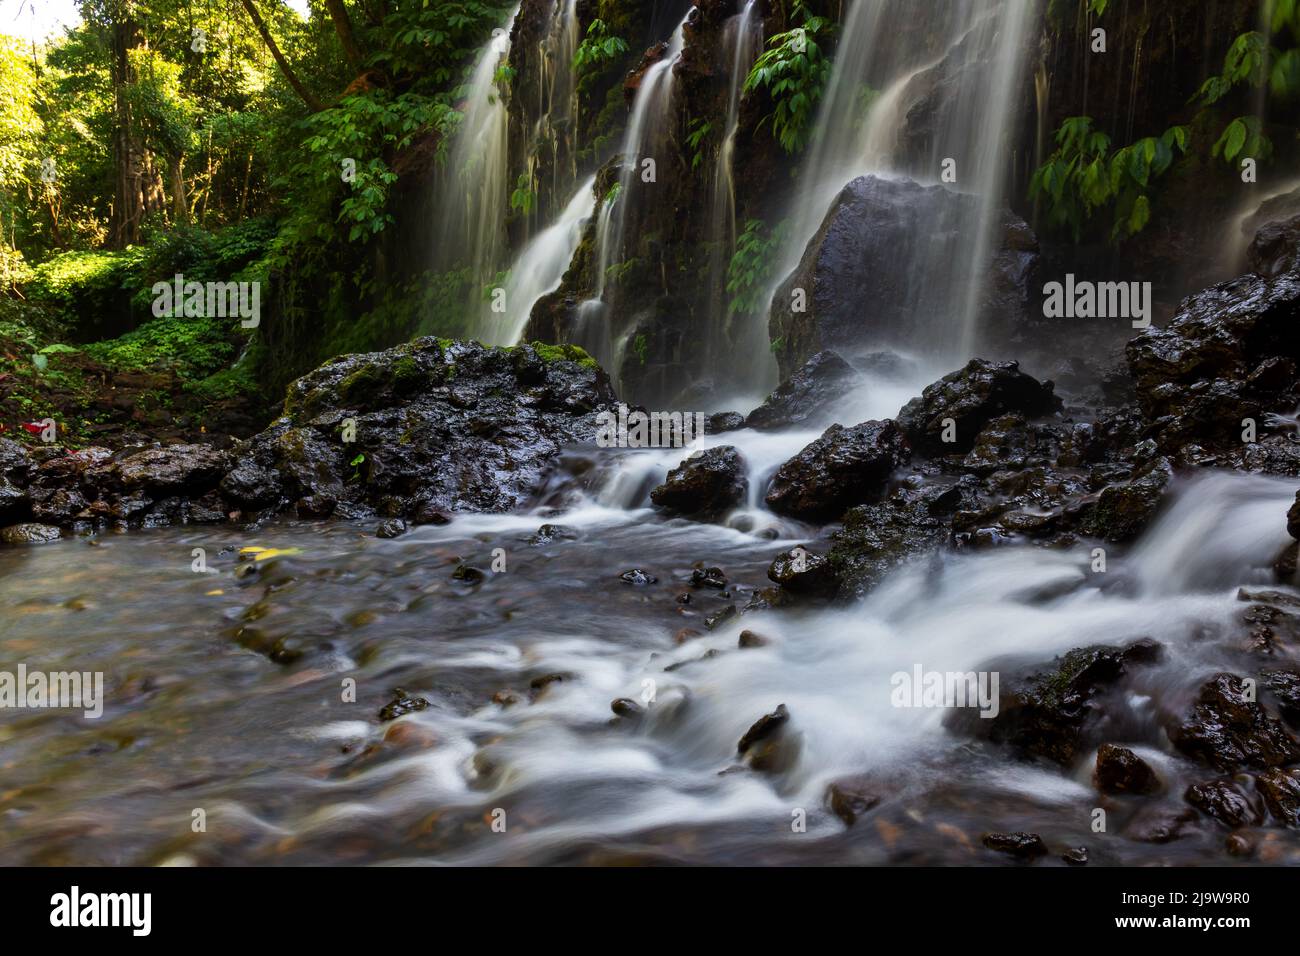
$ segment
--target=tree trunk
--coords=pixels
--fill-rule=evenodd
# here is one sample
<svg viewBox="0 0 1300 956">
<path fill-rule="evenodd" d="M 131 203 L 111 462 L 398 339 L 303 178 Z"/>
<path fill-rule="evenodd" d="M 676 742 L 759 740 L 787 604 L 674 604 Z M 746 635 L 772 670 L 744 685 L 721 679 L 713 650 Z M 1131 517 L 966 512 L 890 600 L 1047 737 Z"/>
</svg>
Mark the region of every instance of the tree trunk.
<svg viewBox="0 0 1300 956">
<path fill-rule="evenodd" d="M 303 101 L 314 113 L 324 109 L 323 104 L 301 83 L 271 35 L 267 26 L 260 16 L 252 0 L 241 0 L 242 5 L 248 13 L 254 25 L 285 78 Z"/>
<path fill-rule="evenodd" d="M 112 150 L 115 174 L 114 197 L 109 226 L 109 245 L 114 248 L 122 248 L 139 240 L 141 227 L 147 215 L 162 206 L 161 183 L 148 153 L 135 130 L 126 89 L 134 80 L 128 52 L 143 45 L 144 39 L 129 3 L 123 7 L 117 20 L 110 27 L 111 60 L 110 73 L 114 94 L 114 125 L 112 139 Z"/>
<path fill-rule="evenodd" d="M 350 20 L 343 0 L 325 0 L 325 4 L 332 20 L 337 34 L 349 64 L 356 73 L 361 73 L 363 66 L 363 56 L 355 38 Z"/>
<path fill-rule="evenodd" d="M 177 223 L 188 223 L 190 219 L 189 212 L 187 191 L 183 171 L 184 157 L 177 157 L 169 160 L 169 177 L 171 181 L 172 193 L 173 221 Z"/>
</svg>

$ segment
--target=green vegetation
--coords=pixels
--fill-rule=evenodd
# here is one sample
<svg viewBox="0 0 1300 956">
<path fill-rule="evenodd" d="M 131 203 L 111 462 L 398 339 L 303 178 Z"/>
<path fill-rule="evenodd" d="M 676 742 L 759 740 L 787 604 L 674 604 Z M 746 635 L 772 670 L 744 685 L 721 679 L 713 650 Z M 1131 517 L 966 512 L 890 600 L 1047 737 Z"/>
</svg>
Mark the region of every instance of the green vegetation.
<svg viewBox="0 0 1300 956">
<path fill-rule="evenodd" d="M 762 220 L 750 219 L 737 240 L 735 251 L 729 264 L 726 290 L 731 297 L 729 308 L 732 314 L 753 314 L 763 309 L 768 304 L 761 299 L 772 277 L 772 271 L 784 239 L 785 227 L 783 222 L 770 231 Z"/>
<path fill-rule="evenodd" d="M 764 117 L 759 126 L 770 123 L 773 134 L 787 153 L 802 152 L 810 135 L 817 106 L 830 73 L 831 63 L 816 40 L 832 31 L 829 18 L 815 15 L 799 0 L 795 0 L 793 16 L 801 25 L 768 39 L 768 48 L 758 58 L 745 81 L 744 92 L 765 90 L 773 103 L 774 111 Z"/>
<path fill-rule="evenodd" d="M 573 67 L 580 75 L 590 73 L 595 68 L 619 59 L 628 52 L 628 45 L 623 39 L 610 33 L 608 24 L 598 17 L 591 22 L 581 43 L 574 56 Z"/>
</svg>

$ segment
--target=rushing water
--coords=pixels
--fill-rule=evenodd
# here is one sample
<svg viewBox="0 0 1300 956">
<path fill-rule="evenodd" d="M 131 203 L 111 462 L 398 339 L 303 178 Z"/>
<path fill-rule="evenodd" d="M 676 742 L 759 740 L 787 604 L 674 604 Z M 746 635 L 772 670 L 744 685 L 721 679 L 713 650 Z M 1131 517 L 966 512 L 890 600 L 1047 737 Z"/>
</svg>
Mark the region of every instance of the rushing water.
<svg viewBox="0 0 1300 956">
<path fill-rule="evenodd" d="M 926 184 L 940 183 L 944 160 L 954 160 L 956 181 L 948 186 L 979 198 L 950 228 L 957 242 L 918 243 L 896 267 L 900 274 L 924 278 L 909 288 L 907 305 L 918 320 L 907 329 L 892 330 L 895 346 L 922 348 L 947 361 L 967 359 L 978 344 L 977 312 L 994 223 L 1002 202 L 1010 125 L 1038 6 L 1027 0 L 959 0 L 942 4 L 917 4 L 888 0 L 856 0 L 848 15 L 801 173 L 800 186 L 789 205 L 786 237 L 774 276 L 773 290 L 795 268 L 837 194 L 850 180 L 865 174 L 910 178 Z M 934 84 L 946 84 L 928 124 L 924 150 L 899 140 L 910 110 L 934 90 Z M 931 38 L 942 38 L 936 49 Z"/>
<path fill-rule="evenodd" d="M 509 206 L 508 165 L 508 119 L 505 103 L 496 84 L 498 70 L 509 55 L 510 33 L 520 7 L 516 6 L 505 26 L 490 39 L 479 54 L 460 109 L 462 117 L 450 149 L 448 159 L 435 184 L 439 221 L 433 253 L 437 272 L 466 267 L 476 291 L 493 278 L 506 256 L 504 218 Z"/>
<path fill-rule="evenodd" d="M 721 525 L 664 519 L 646 507 L 646 492 L 687 452 L 573 449 L 529 514 L 466 516 L 389 541 L 373 537 L 371 524 L 285 521 L 258 529 L 182 528 L 72 539 L 44 547 L 0 551 L 0 665 L 104 672 L 108 702 L 99 721 L 66 711 L 0 712 L 0 863 L 505 863 L 679 861 L 720 863 L 991 862 L 979 839 L 988 830 L 1034 830 L 1054 848 L 1088 845 L 1094 863 L 1222 861 L 1222 832 L 1205 819 L 1174 844 L 1136 843 L 1125 832 L 1140 806 L 1180 809 L 1185 785 L 1207 775 L 1171 750 L 1162 728 L 1212 672 L 1244 668 L 1236 587 L 1268 583 L 1295 488 L 1288 480 L 1209 472 L 1178 487 L 1173 505 L 1140 542 L 1094 574 L 1087 542 L 1065 551 L 1026 546 L 937 555 L 899 569 L 854 607 L 750 611 L 707 631 L 702 621 L 731 604 L 743 609 L 764 580 L 771 557 L 816 533 L 762 511 L 760 488 L 777 464 L 815 434 L 740 432 L 705 440 L 735 443 L 750 462 L 751 500 Z M 1110 830 L 1091 833 L 1090 754 L 1073 771 L 1022 762 L 945 727 L 945 711 L 892 707 L 891 675 L 914 668 L 961 671 L 1041 664 L 1078 645 L 1122 643 L 1149 636 L 1165 645 L 1161 663 L 1135 671 L 1130 689 L 1104 706 L 1107 739 L 1136 748 L 1161 774 L 1166 790 L 1144 802 L 1109 801 Z M 748 726 L 781 703 L 789 707 L 792 744 L 775 772 L 740 766 L 735 746 Z M 824 808 L 827 782 L 849 773 L 870 775 L 886 799 L 851 828 Z M 291 641 L 304 657 L 284 666 L 239 645 L 240 628 Z M 383 724 L 375 717 L 396 686 L 430 701 L 429 708 Z M 901 382 L 864 391 L 854 414 L 882 414 L 911 386 Z M 690 587 L 694 562 L 725 569 L 726 590 Z M 238 549 L 249 545 L 286 550 L 241 576 Z M 1272 830 L 1273 861 L 1300 860 L 1295 836 Z M 609 708 L 617 697 L 647 702 L 643 720 L 616 720 Z M 646 587 L 621 583 L 618 573 L 636 566 L 658 579 Z M 737 649 L 744 628 L 766 636 L 767 647 Z M 452 577 L 461 563 L 485 572 L 477 585 Z M 207 549 L 208 572 L 192 570 L 193 548 Z M 194 832 L 195 810 L 203 810 L 207 831 Z M 543 523 L 565 529 L 537 539 Z M 803 810 L 807 832 L 790 828 Z"/>
</svg>

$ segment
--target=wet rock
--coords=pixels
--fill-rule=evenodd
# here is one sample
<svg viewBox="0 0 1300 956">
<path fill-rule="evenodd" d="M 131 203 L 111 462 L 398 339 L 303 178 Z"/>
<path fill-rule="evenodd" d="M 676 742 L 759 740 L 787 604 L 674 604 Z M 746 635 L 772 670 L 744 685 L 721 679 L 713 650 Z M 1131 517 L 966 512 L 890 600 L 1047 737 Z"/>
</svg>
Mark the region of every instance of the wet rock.
<svg viewBox="0 0 1300 956">
<path fill-rule="evenodd" d="M 1022 832 L 1006 833 L 996 832 L 987 834 L 983 838 L 983 845 L 992 850 L 1010 855 L 1019 859 L 1030 860 L 1046 855 L 1049 850 L 1039 834 Z"/>
<path fill-rule="evenodd" d="M 705 587 L 713 589 L 725 589 L 728 583 L 726 575 L 720 567 L 707 567 L 702 564 L 697 564 L 692 570 L 689 585 L 695 588 Z"/>
<path fill-rule="evenodd" d="M 1223 672 L 1203 685 L 1198 701 L 1186 718 L 1167 727 L 1170 740 L 1184 754 L 1224 772 L 1230 772 L 1246 767 L 1261 769 L 1276 767 L 1300 760 L 1300 744 L 1257 702 L 1247 699 L 1241 678 Z"/>
<path fill-rule="evenodd" d="M 719 446 L 694 454 L 669 472 L 665 482 L 652 490 L 650 496 L 653 503 L 671 512 L 688 515 L 719 516 L 743 502 L 748 490 L 745 461 L 733 446 Z"/>
<path fill-rule="evenodd" d="M 1300 492 L 1297 491 L 1296 500 L 1289 509 L 1287 515 L 1287 530 L 1289 535 L 1294 538 L 1300 539 Z"/>
<path fill-rule="evenodd" d="M 1181 838 L 1194 828 L 1197 820 L 1197 812 L 1187 807 L 1178 807 L 1161 804 L 1151 803 L 1142 806 L 1124 828 L 1124 835 L 1136 841 L 1158 844 L 1169 843 Z"/>
<path fill-rule="evenodd" d="M 561 672 L 557 672 L 539 676 L 531 680 L 529 684 L 532 697 L 535 700 L 543 696 L 548 689 L 555 684 L 572 679 L 572 674 Z"/>
<path fill-rule="evenodd" d="M 1231 855 L 1237 857 L 1250 857 L 1254 852 L 1256 846 L 1248 835 L 1241 833 L 1231 833 L 1225 839 L 1225 850 Z"/>
<path fill-rule="evenodd" d="M 330 494 L 313 494 L 299 499 L 295 504 L 295 511 L 300 518 L 307 519 L 320 519 L 327 518 L 334 514 L 338 506 L 338 499 Z"/>
<path fill-rule="evenodd" d="M 528 539 L 530 545 L 537 546 L 550 544 L 557 541 L 576 540 L 580 537 L 579 533 L 575 530 L 566 526 L 551 524 L 544 524 Z"/>
<path fill-rule="evenodd" d="M 1289 218 L 1267 222 L 1257 231 L 1247 251 L 1247 259 L 1250 269 L 1257 275 L 1268 278 L 1276 277 L 1286 273 L 1300 270 L 1300 215 Z"/>
<path fill-rule="evenodd" d="M 722 626 L 737 616 L 738 611 L 736 605 L 731 604 L 714 613 L 705 618 L 705 625 L 708 630 L 714 630 Z"/>
<path fill-rule="evenodd" d="M 767 739 L 784 727 L 790 719 L 789 711 L 784 704 L 779 704 L 775 711 L 759 718 L 746 732 L 739 741 L 737 747 L 738 754 L 745 755 L 758 743 Z"/>
<path fill-rule="evenodd" d="M 30 511 L 30 502 L 27 492 L 13 485 L 6 478 L 0 478 L 0 522 L 13 520 L 27 517 Z"/>
<path fill-rule="evenodd" d="M 770 639 L 756 632 L 746 629 L 741 632 L 738 639 L 738 647 L 742 649 L 752 649 L 767 646 L 771 643 Z"/>
<path fill-rule="evenodd" d="M 1259 774 L 1256 778 L 1255 785 L 1272 817 L 1281 825 L 1292 828 L 1300 828 L 1300 775 L 1295 771 L 1270 770 Z"/>
<path fill-rule="evenodd" d="M 1242 459 L 1245 453 L 1242 439 L 1243 419 L 1253 419 L 1259 427 L 1258 439 L 1267 435 L 1269 413 L 1290 414 L 1300 402 L 1300 384 L 1294 372 L 1300 353 L 1294 333 L 1294 317 L 1300 305 L 1300 273 L 1290 273 L 1271 279 L 1249 275 L 1205 289 L 1185 299 L 1168 326 L 1144 330 L 1127 344 L 1126 353 L 1140 410 L 1148 423 L 1148 434 L 1167 455 L 1190 443 L 1225 456 L 1228 463 Z"/>
<path fill-rule="evenodd" d="M 679 629 L 674 635 L 673 639 L 675 644 L 680 645 L 686 643 L 699 637 L 703 636 L 703 632 L 696 629 L 687 627 Z"/>
<path fill-rule="evenodd" d="M 1087 847 L 1075 847 L 1067 849 L 1061 853 L 1061 859 L 1068 864 L 1073 865 L 1086 865 L 1089 861 L 1089 855 Z"/>
<path fill-rule="evenodd" d="M 255 510 L 272 506 L 280 500 L 282 493 L 280 478 L 274 470 L 259 465 L 251 461 L 241 461 L 222 478 L 219 484 L 219 490 L 228 499 L 241 507 Z"/>
<path fill-rule="evenodd" d="M 1300 728 L 1300 670 L 1292 669 L 1278 669 L 1261 672 L 1261 683 L 1270 693 L 1283 719 L 1293 728 Z"/>
<path fill-rule="evenodd" d="M 454 570 L 451 576 L 453 580 L 459 583 L 471 586 L 481 584 L 487 577 L 486 573 L 480 569 L 466 564 L 459 564 Z"/>
<path fill-rule="evenodd" d="M 934 455 L 949 455 L 970 452 L 982 430 L 997 417 L 1012 414 L 1033 418 L 1050 414 L 1062 408 L 1061 400 L 1055 396 L 1051 382 L 1042 383 L 1020 371 L 1017 362 L 995 363 L 973 358 L 967 365 L 925 388 L 921 396 L 910 401 L 899 413 L 898 422 L 915 449 Z M 944 441 L 946 431 L 954 439 L 950 442 Z"/>
<path fill-rule="evenodd" d="M 388 508 L 395 499 L 406 516 L 425 524 L 433 514 L 458 511 L 501 512 L 519 509 L 540 493 L 563 447 L 594 442 L 598 427 L 596 411 L 616 403 L 608 378 L 583 351 L 572 346 L 495 348 L 423 337 L 384 351 L 336 358 L 291 384 L 288 390 L 284 416 L 241 448 L 241 460 L 278 473 L 290 500 L 326 494 L 345 504 Z M 349 418 L 355 426 L 355 442 L 343 442 Z"/>
<path fill-rule="evenodd" d="M 1131 750 L 1109 744 L 1104 744 L 1098 749 L 1094 779 L 1099 790 L 1109 794 L 1150 794 L 1160 789 L 1160 781 L 1150 766 Z"/>
<path fill-rule="evenodd" d="M 819 438 L 778 469 L 765 496 L 766 505 L 775 512 L 810 521 L 824 521 L 836 519 L 849 507 L 876 499 L 882 494 L 891 474 L 910 458 L 910 450 L 899 428 L 891 421 L 871 421 L 849 428 L 834 424 Z"/>
<path fill-rule="evenodd" d="M 59 540 L 61 533 L 58 527 L 39 523 L 21 523 L 0 529 L 0 543 L 8 545 L 20 545 L 49 543 Z"/>
<path fill-rule="evenodd" d="M 56 490 L 46 489 L 39 489 L 34 492 L 30 505 L 31 515 L 38 522 L 55 525 L 69 525 L 84 511 L 88 508 L 88 503 L 83 495 L 76 489 L 60 488 Z"/>
<path fill-rule="evenodd" d="M 117 469 L 122 484 L 129 491 L 140 489 L 151 495 L 165 495 L 208 490 L 216 486 L 229 467 L 229 455 L 208 445 L 183 444 L 145 450 L 131 455 L 118 462 Z"/>
<path fill-rule="evenodd" d="M 740 430 L 746 427 L 746 417 L 738 412 L 720 412 L 710 415 L 706 420 L 705 435 L 713 435 Z"/>
<path fill-rule="evenodd" d="M 394 688 L 392 692 L 393 699 L 379 711 L 379 721 L 384 722 L 389 721 L 413 712 L 422 711 L 431 705 L 425 698 L 412 696 L 401 688 Z"/>
<path fill-rule="evenodd" d="M 772 562 L 768 571 L 768 578 L 785 590 L 795 594 L 810 596 L 826 596 L 834 594 L 840 584 L 829 560 L 799 545 L 789 551 L 779 554 Z"/>
<path fill-rule="evenodd" d="M 777 430 L 816 427 L 827 422 L 838 404 L 862 384 L 860 375 L 834 351 L 824 350 L 815 355 L 797 369 L 757 408 L 750 413 L 745 422 L 747 427 L 762 430 Z"/>
<path fill-rule="evenodd" d="M 994 419 L 981 430 L 972 449 L 962 461 L 962 469 L 981 475 L 991 475 L 997 471 L 1023 469 L 1036 448 L 1036 436 L 1021 415 L 1005 415 Z"/>
<path fill-rule="evenodd" d="M 1231 779 L 1219 779 L 1189 786 L 1185 794 L 1186 801 L 1207 815 L 1232 828 L 1259 824 L 1262 820 L 1262 813 Z"/>
<path fill-rule="evenodd" d="M 931 262 L 945 258 L 956 267 L 965 262 L 959 252 L 980 227 L 983 209 L 979 197 L 936 186 L 921 186 L 912 181 L 863 176 L 848 183 L 833 202 L 815 236 L 809 242 L 798 266 L 775 293 L 769 318 L 769 334 L 783 377 L 821 350 L 832 349 L 848 356 L 877 346 L 884 334 L 914 329 L 944 306 L 935 300 L 935 287 L 916 281 L 916 251 L 922 243 Z M 1029 300 L 1029 270 L 1019 271 L 997 248 L 990 250 L 1000 270 L 989 308 L 1016 311 L 1016 315 L 998 317 L 1013 328 Z M 1004 230 L 993 240 L 997 247 L 1005 240 L 1015 245 L 1014 258 L 1024 251 L 1024 237 Z M 952 281 L 957 288 L 970 276 L 954 275 Z M 1008 294 L 1001 277 L 1019 289 Z"/>
<path fill-rule="evenodd" d="M 944 723 L 948 726 L 1010 746 L 1026 755 L 1041 756 L 1065 766 L 1072 764 L 1086 745 L 1099 695 L 1116 684 L 1129 668 L 1154 661 L 1159 655 L 1159 645 L 1145 638 L 1122 647 L 1098 645 L 1073 650 L 1061 657 L 1051 669 L 1019 674 L 1000 669 L 999 711 L 996 717 L 984 719 L 970 708 L 953 709 Z"/>
<path fill-rule="evenodd" d="M 865 777 L 850 777 L 831 782 L 828 786 L 825 799 L 828 807 L 842 820 L 850 826 L 881 802 L 882 797 L 874 783 Z"/>
<path fill-rule="evenodd" d="M 399 537 L 407 533 L 407 526 L 405 521 L 400 518 L 392 518 L 380 524 L 375 532 L 377 537 L 385 539 L 393 539 Z"/>
<path fill-rule="evenodd" d="M 927 486 L 919 489 L 899 488 L 882 503 L 857 506 L 844 514 L 842 528 L 833 534 L 834 545 L 828 556 L 837 586 L 837 600 L 848 601 L 864 595 L 896 568 L 910 561 L 917 560 L 947 544 L 952 537 L 947 516 L 968 497 L 960 487 Z"/>
<path fill-rule="evenodd" d="M 639 719 L 645 715 L 645 708 L 637 702 L 629 698 L 620 698 L 614 700 L 611 704 L 611 709 L 614 714 L 619 717 L 629 719 Z"/>
<path fill-rule="evenodd" d="M 1096 504 L 1088 513 L 1081 525 L 1083 532 L 1113 542 L 1122 542 L 1134 539 L 1148 526 L 1160 507 L 1164 495 L 1173 477 L 1173 469 L 1168 459 L 1162 458 L 1131 480 L 1105 487 Z"/>
<path fill-rule="evenodd" d="M 639 587 L 651 585 L 658 582 L 658 578 L 643 570 L 638 568 L 634 568 L 621 573 L 619 577 L 624 583 Z"/>
</svg>

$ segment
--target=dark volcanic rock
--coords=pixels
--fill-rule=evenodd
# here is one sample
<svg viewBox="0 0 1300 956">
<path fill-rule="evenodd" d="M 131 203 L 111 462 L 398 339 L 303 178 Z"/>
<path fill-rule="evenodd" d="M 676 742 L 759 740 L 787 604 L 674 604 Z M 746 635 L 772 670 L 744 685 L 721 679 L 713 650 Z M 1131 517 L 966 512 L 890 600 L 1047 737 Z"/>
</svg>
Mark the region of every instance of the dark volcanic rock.
<svg viewBox="0 0 1300 956">
<path fill-rule="evenodd" d="M 833 781 L 827 786 L 826 803 L 835 814 L 848 825 L 852 826 L 858 818 L 869 811 L 881 802 L 882 798 L 877 783 L 865 777 L 853 777 Z"/>
<path fill-rule="evenodd" d="M 487 348 L 480 345 L 424 338 L 385 351 L 337 358 L 290 385 L 284 416 L 250 442 L 241 454 L 240 477 L 227 483 L 230 494 L 251 502 L 268 500 L 272 487 L 254 467 L 278 472 L 287 498 L 334 498 L 342 505 L 377 507 L 397 501 L 412 520 L 429 511 L 508 511 L 523 505 L 540 490 L 563 445 L 594 441 L 597 410 L 615 402 L 608 378 L 583 351 L 572 347 Z M 355 424 L 355 441 L 342 441 L 351 424 Z"/>
<path fill-rule="evenodd" d="M 1300 778 L 1295 771 L 1271 770 L 1259 774 L 1256 778 L 1256 787 L 1261 795 L 1270 814 L 1282 825 L 1293 828 L 1300 828 Z"/>
<path fill-rule="evenodd" d="M 973 358 L 967 365 L 925 388 L 921 396 L 909 402 L 899 413 L 898 422 L 916 449 L 934 455 L 947 455 L 970 452 L 982 430 L 996 417 L 1013 413 L 1029 418 L 1050 414 L 1061 408 L 1062 401 L 1054 395 L 1052 382 L 1041 383 L 1019 370 L 1018 362 L 995 363 Z M 954 441 L 943 441 L 947 420 L 955 426 Z"/>
<path fill-rule="evenodd" d="M 967 708 L 953 710 L 947 720 L 948 725 L 1011 746 L 1025 754 L 1045 757 L 1063 765 L 1071 765 L 1085 745 L 1090 722 L 1094 714 L 1094 700 L 1107 688 L 1116 684 L 1130 666 L 1151 662 L 1158 656 L 1159 647 L 1154 641 L 1143 639 L 1123 647 L 1095 646 L 1070 651 L 1050 670 L 1019 676 L 1001 671 L 999 711 L 996 717 L 985 720 Z"/>
<path fill-rule="evenodd" d="M 833 534 L 834 545 L 828 556 L 840 600 L 850 600 L 862 596 L 895 568 L 944 546 L 951 540 L 950 517 L 963 502 L 964 494 L 960 487 L 925 486 L 919 489 L 899 488 L 883 502 L 853 507 L 843 517 L 843 527 Z"/>
<path fill-rule="evenodd" d="M 380 721 L 389 721 L 413 712 L 424 710 L 429 706 L 429 702 L 424 698 L 411 696 L 404 689 L 396 688 L 392 691 L 393 699 L 380 710 L 379 715 Z"/>
<path fill-rule="evenodd" d="M 1252 418 L 1258 426 L 1257 438 L 1263 443 L 1272 413 L 1290 414 L 1300 402 L 1300 381 L 1295 373 L 1300 356 L 1300 337 L 1294 333 L 1300 310 L 1300 272 L 1269 279 L 1249 275 L 1205 289 L 1185 299 L 1167 327 L 1147 329 L 1127 343 L 1126 353 L 1141 410 L 1148 423 L 1148 434 L 1169 454 L 1190 443 L 1230 457 L 1225 463 L 1241 463 L 1250 446 L 1243 447 L 1243 420 Z M 1255 466 L 1258 470 L 1294 471 L 1294 463 L 1280 466 L 1256 455 Z"/>
<path fill-rule="evenodd" d="M 826 422 L 836 404 L 860 385 L 861 379 L 857 372 L 836 353 L 829 349 L 816 354 L 796 370 L 756 409 L 749 413 L 745 423 L 748 427 L 763 430 L 790 429 L 802 427 L 815 427 Z"/>
<path fill-rule="evenodd" d="M 142 451 L 122 459 L 116 467 L 123 486 L 129 491 L 140 489 L 151 495 L 166 495 L 209 490 L 217 484 L 229 466 L 229 455 L 207 445 L 190 444 L 169 446 Z"/>
<path fill-rule="evenodd" d="M 1300 760 L 1300 744 L 1257 702 L 1245 699 L 1245 686 L 1240 678 L 1224 673 L 1216 676 L 1203 685 L 1198 701 L 1186 718 L 1169 726 L 1167 732 L 1174 745 L 1185 754 L 1224 772 L 1235 771 L 1243 767 L 1261 769 L 1281 766 Z"/>
<path fill-rule="evenodd" d="M 1247 259 L 1252 271 L 1259 276 L 1270 278 L 1289 272 L 1300 270 L 1300 215 L 1266 223 L 1257 231 L 1247 251 Z"/>
<path fill-rule="evenodd" d="M 1300 539 L 1300 492 L 1297 491 L 1296 500 L 1289 509 L 1287 515 L 1287 530 L 1289 535 L 1294 538 Z"/>
<path fill-rule="evenodd" d="M 775 512 L 806 520 L 825 521 L 839 517 L 846 508 L 878 498 L 894 470 L 909 459 L 910 451 L 901 431 L 892 421 L 871 421 L 849 428 L 834 424 L 819 438 L 778 469 L 765 496 L 766 505 Z"/>
<path fill-rule="evenodd" d="M 1145 529 L 1158 510 L 1164 495 L 1173 477 L 1173 470 L 1168 459 L 1161 458 L 1130 481 L 1107 486 L 1082 523 L 1081 531 L 1114 542 L 1130 541 Z"/>
<path fill-rule="evenodd" d="M 768 578 L 791 593 L 813 596 L 829 596 L 837 590 L 839 583 L 830 561 L 825 557 L 814 553 L 798 545 L 789 551 L 779 554 L 772 562 L 768 571 Z"/>
<path fill-rule="evenodd" d="M 61 534 L 58 528 L 50 525 L 35 523 L 21 523 L 0 529 L 0 543 L 11 545 L 36 544 L 50 543 L 59 540 Z"/>
<path fill-rule="evenodd" d="M 745 461 L 733 446 L 719 446 L 694 454 L 669 472 L 664 483 L 651 491 L 650 496 L 653 503 L 672 512 L 689 515 L 718 516 L 743 502 L 748 490 Z"/>
<path fill-rule="evenodd" d="M 1039 834 L 1018 832 L 1015 833 L 990 833 L 985 835 L 982 842 L 987 848 L 1013 856 L 1020 859 L 1033 859 L 1048 854 L 1048 849 Z"/>
<path fill-rule="evenodd" d="M 1129 749 L 1109 744 L 1104 744 L 1098 749 L 1094 779 L 1100 791 L 1111 794 L 1149 794 L 1159 789 L 1160 782 L 1150 765 Z"/>
<path fill-rule="evenodd" d="M 910 181 L 864 176 L 849 182 L 834 201 L 797 267 L 774 296 L 768 327 L 782 374 L 787 375 L 810 357 L 827 348 L 849 355 L 864 351 L 907 329 L 913 344 L 934 329 L 919 324 L 944 309 L 944 286 L 918 279 L 918 263 L 945 261 L 948 265 L 965 262 L 958 250 L 972 237 L 982 217 L 980 198 L 937 186 L 924 187 Z M 1030 303 L 1030 270 L 1025 261 L 1035 257 L 1028 227 L 1020 220 L 1018 229 L 1003 229 L 996 241 L 1014 245 L 1008 256 L 992 249 L 998 275 L 988 307 L 1018 313 Z M 1015 327 L 1017 315 L 996 316 L 1008 326 Z M 960 288 L 966 276 L 952 276 L 953 288 Z M 804 302 L 797 301 L 794 291 L 802 289 Z M 1007 222 L 1017 218 L 1004 212 Z"/>
<path fill-rule="evenodd" d="M 1187 802 L 1211 817 L 1232 828 L 1248 825 L 1255 825 L 1262 822 L 1263 813 L 1231 779 L 1219 779 L 1189 786 L 1185 795 Z"/>
<path fill-rule="evenodd" d="M 739 740 L 737 747 L 737 752 L 742 755 L 750 751 L 755 745 L 777 733 L 789 721 L 790 715 L 788 709 L 784 704 L 779 704 L 775 711 L 758 719 Z"/>
</svg>

